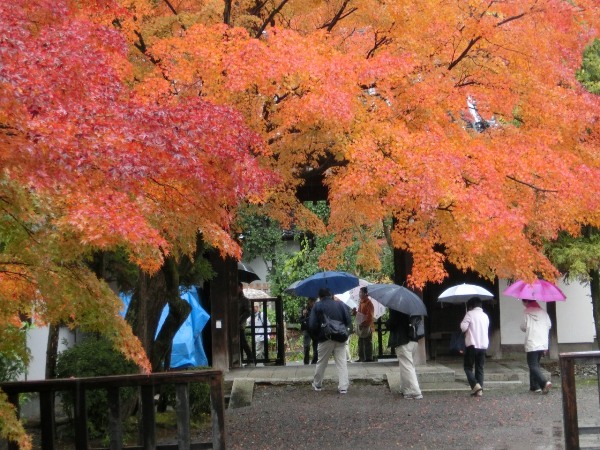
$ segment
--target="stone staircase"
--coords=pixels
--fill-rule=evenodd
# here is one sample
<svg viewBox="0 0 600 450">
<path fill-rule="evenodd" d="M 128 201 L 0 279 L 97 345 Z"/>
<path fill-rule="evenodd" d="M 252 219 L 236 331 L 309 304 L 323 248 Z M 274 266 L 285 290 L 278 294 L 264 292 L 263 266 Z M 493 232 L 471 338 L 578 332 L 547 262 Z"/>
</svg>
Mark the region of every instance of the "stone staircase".
<svg viewBox="0 0 600 450">
<path fill-rule="evenodd" d="M 251 405 L 255 383 L 277 385 L 302 384 L 309 386 L 314 374 L 315 366 L 290 363 L 284 366 L 270 366 L 234 369 L 225 375 L 225 395 L 226 407 L 236 408 Z M 417 374 L 422 392 L 439 392 L 468 391 L 469 389 L 461 357 L 445 360 L 429 361 L 424 365 L 417 366 Z M 517 360 L 485 360 L 485 389 L 529 389 L 529 372 L 525 361 Z M 372 363 L 353 363 L 348 365 L 349 379 L 353 383 L 387 384 L 392 392 L 398 392 L 400 380 L 398 364 L 394 359 Z M 331 360 L 325 375 L 325 383 L 335 383 L 337 378 L 336 372 Z M 550 376 L 549 372 L 543 370 L 546 376 Z"/>
</svg>

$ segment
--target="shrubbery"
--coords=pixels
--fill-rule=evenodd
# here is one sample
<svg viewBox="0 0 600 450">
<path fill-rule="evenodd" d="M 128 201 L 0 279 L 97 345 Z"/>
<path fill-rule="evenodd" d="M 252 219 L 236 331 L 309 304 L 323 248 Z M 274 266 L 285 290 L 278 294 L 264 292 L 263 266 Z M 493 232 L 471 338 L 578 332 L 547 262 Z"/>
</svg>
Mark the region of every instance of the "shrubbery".
<svg viewBox="0 0 600 450">
<path fill-rule="evenodd" d="M 134 363 L 126 359 L 121 353 L 117 352 L 107 340 L 102 338 L 89 337 L 75 346 L 59 354 L 57 362 L 57 374 L 58 378 L 103 376 L 138 373 L 139 369 Z M 90 437 L 95 437 L 103 435 L 108 426 L 108 404 L 106 391 L 102 389 L 96 390 L 86 390 L 86 402 Z M 71 392 L 61 392 L 61 397 L 64 411 L 68 416 L 72 417 L 73 400 Z M 120 389 L 121 398 L 124 402 L 132 398 L 136 394 L 133 388 Z"/>
<path fill-rule="evenodd" d="M 106 339 L 91 337 L 60 354 L 57 363 L 57 376 L 61 378 L 103 376 L 135 373 L 139 371 L 136 365 L 114 349 Z M 96 390 L 86 390 L 86 402 L 89 434 L 91 438 L 105 436 L 108 425 L 108 404 L 106 391 L 102 389 Z M 189 393 L 190 415 L 192 422 L 202 422 L 210 413 L 210 385 L 206 383 L 191 383 Z M 176 404 L 175 384 L 164 384 L 162 390 L 166 405 L 174 408 Z M 73 400 L 71 392 L 62 392 L 61 396 L 64 412 L 72 418 Z M 124 405 L 131 404 L 137 392 L 134 388 L 120 388 L 121 401 Z M 189 370 L 196 370 L 201 368 L 192 368 Z"/>
<path fill-rule="evenodd" d="M 206 416 L 210 415 L 211 410 L 210 397 L 210 383 L 190 383 L 189 392 L 190 417 L 191 421 L 200 423 L 204 421 Z M 168 385 L 164 385 L 162 389 L 163 394 L 166 398 L 166 404 L 174 409 L 176 405 L 176 392 L 175 385 L 170 384 Z M 188 370 L 197 370 L 204 369 L 207 367 L 193 367 Z"/>
</svg>

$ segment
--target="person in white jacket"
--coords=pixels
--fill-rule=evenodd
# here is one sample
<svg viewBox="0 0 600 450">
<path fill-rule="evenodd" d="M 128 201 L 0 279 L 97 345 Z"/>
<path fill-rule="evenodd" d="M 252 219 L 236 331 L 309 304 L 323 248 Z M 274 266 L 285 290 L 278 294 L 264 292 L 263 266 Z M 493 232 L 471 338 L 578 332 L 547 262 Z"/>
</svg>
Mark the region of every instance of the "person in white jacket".
<svg viewBox="0 0 600 450">
<path fill-rule="evenodd" d="M 543 376 L 540 367 L 540 360 L 542 356 L 548 349 L 549 331 L 552 325 L 549 317 L 546 311 L 534 300 L 522 300 L 525 307 L 523 319 L 520 326 L 521 330 L 525 332 L 525 349 L 527 356 L 527 361 L 530 373 L 530 390 L 539 393 L 547 394 L 552 386 L 552 383 Z"/>
<path fill-rule="evenodd" d="M 471 395 L 476 396 L 482 396 L 483 392 L 484 378 L 484 366 L 486 353 L 489 343 L 489 338 L 488 334 L 489 326 L 489 316 L 481 309 L 482 303 L 481 299 L 477 297 L 472 297 L 467 303 L 467 312 L 460 325 L 461 330 L 465 333 L 465 339 L 464 368 L 471 390 Z"/>
</svg>

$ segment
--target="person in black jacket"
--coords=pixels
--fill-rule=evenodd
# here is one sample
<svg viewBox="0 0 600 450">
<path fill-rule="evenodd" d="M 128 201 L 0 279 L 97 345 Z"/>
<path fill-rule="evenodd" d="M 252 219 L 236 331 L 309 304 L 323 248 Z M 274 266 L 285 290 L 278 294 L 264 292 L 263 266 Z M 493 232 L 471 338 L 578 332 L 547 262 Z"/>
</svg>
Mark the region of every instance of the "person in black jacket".
<svg viewBox="0 0 600 450">
<path fill-rule="evenodd" d="M 319 295 L 320 301 L 316 303 L 311 312 L 309 319 L 309 330 L 312 336 L 318 340 L 318 359 L 314 376 L 312 386 L 315 391 L 321 391 L 323 379 L 330 355 L 333 354 L 339 381 L 338 386 L 338 392 L 346 395 L 349 384 L 347 366 L 345 342 L 340 342 L 327 338 L 323 330 L 324 316 L 343 323 L 348 330 L 351 326 L 351 318 L 347 309 L 343 303 L 334 300 L 329 289 L 324 288 L 319 290 Z"/>
<path fill-rule="evenodd" d="M 388 346 L 394 348 L 398 359 L 400 371 L 401 384 L 400 389 L 405 399 L 422 399 L 423 397 L 419 386 L 414 363 L 414 355 L 418 347 L 418 343 L 409 339 L 409 329 L 410 317 L 407 315 L 394 310 L 390 309 L 389 319 L 386 322 L 387 329 L 390 331 Z"/>
<path fill-rule="evenodd" d="M 312 338 L 309 331 L 309 320 L 311 312 L 316 300 L 312 297 L 308 299 L 307 303 L 300 314 L 300 320 L 301 330 L 303 333 L 304 365 L 312 364 L 316 364 L 318 359 L 318 341 Z M 311 362 L 310 354 L 311 346 L 313 353 L 313 357 Z"/>
</svg>

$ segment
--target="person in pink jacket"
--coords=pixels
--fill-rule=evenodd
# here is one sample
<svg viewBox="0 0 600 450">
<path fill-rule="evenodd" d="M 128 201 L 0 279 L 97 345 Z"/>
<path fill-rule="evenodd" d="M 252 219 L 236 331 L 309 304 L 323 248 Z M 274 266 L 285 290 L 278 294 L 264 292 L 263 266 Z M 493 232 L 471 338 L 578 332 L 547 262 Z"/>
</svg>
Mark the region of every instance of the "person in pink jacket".
<svg viewBox="0 0 600 450">
<path fill-rule="evenodd" d="M 464 368 L 471 390 L 471 395 L 476 396 L 482 396 L 483 392 L 484 378 L 484 366 L 486 354 L 489 343 L 489 338 L 488 334 L 489 326 L 489 317 L 481 308 L 482 303 L 481 299 L 477 297 L 473 297 L 467 303 L 467 312 L 460 325 L 461 329 L 465 334 Z"/>
<path fill-rule="evenodd" d="M 526 333 L 525 340 L 525 349 L 527 356 L 527 361 L 530 373 L 530 390 L 537 393 L 547 394 L 552 386 L 552 383 L 543 376 L 540 367 L 540 360 L 542 356 L 548 349 L 549 331 L 551 328 L 551 321 L 546 311 L 534 300 L 522 300 L 525 309 L 520 328 Z"/>
</svg>

